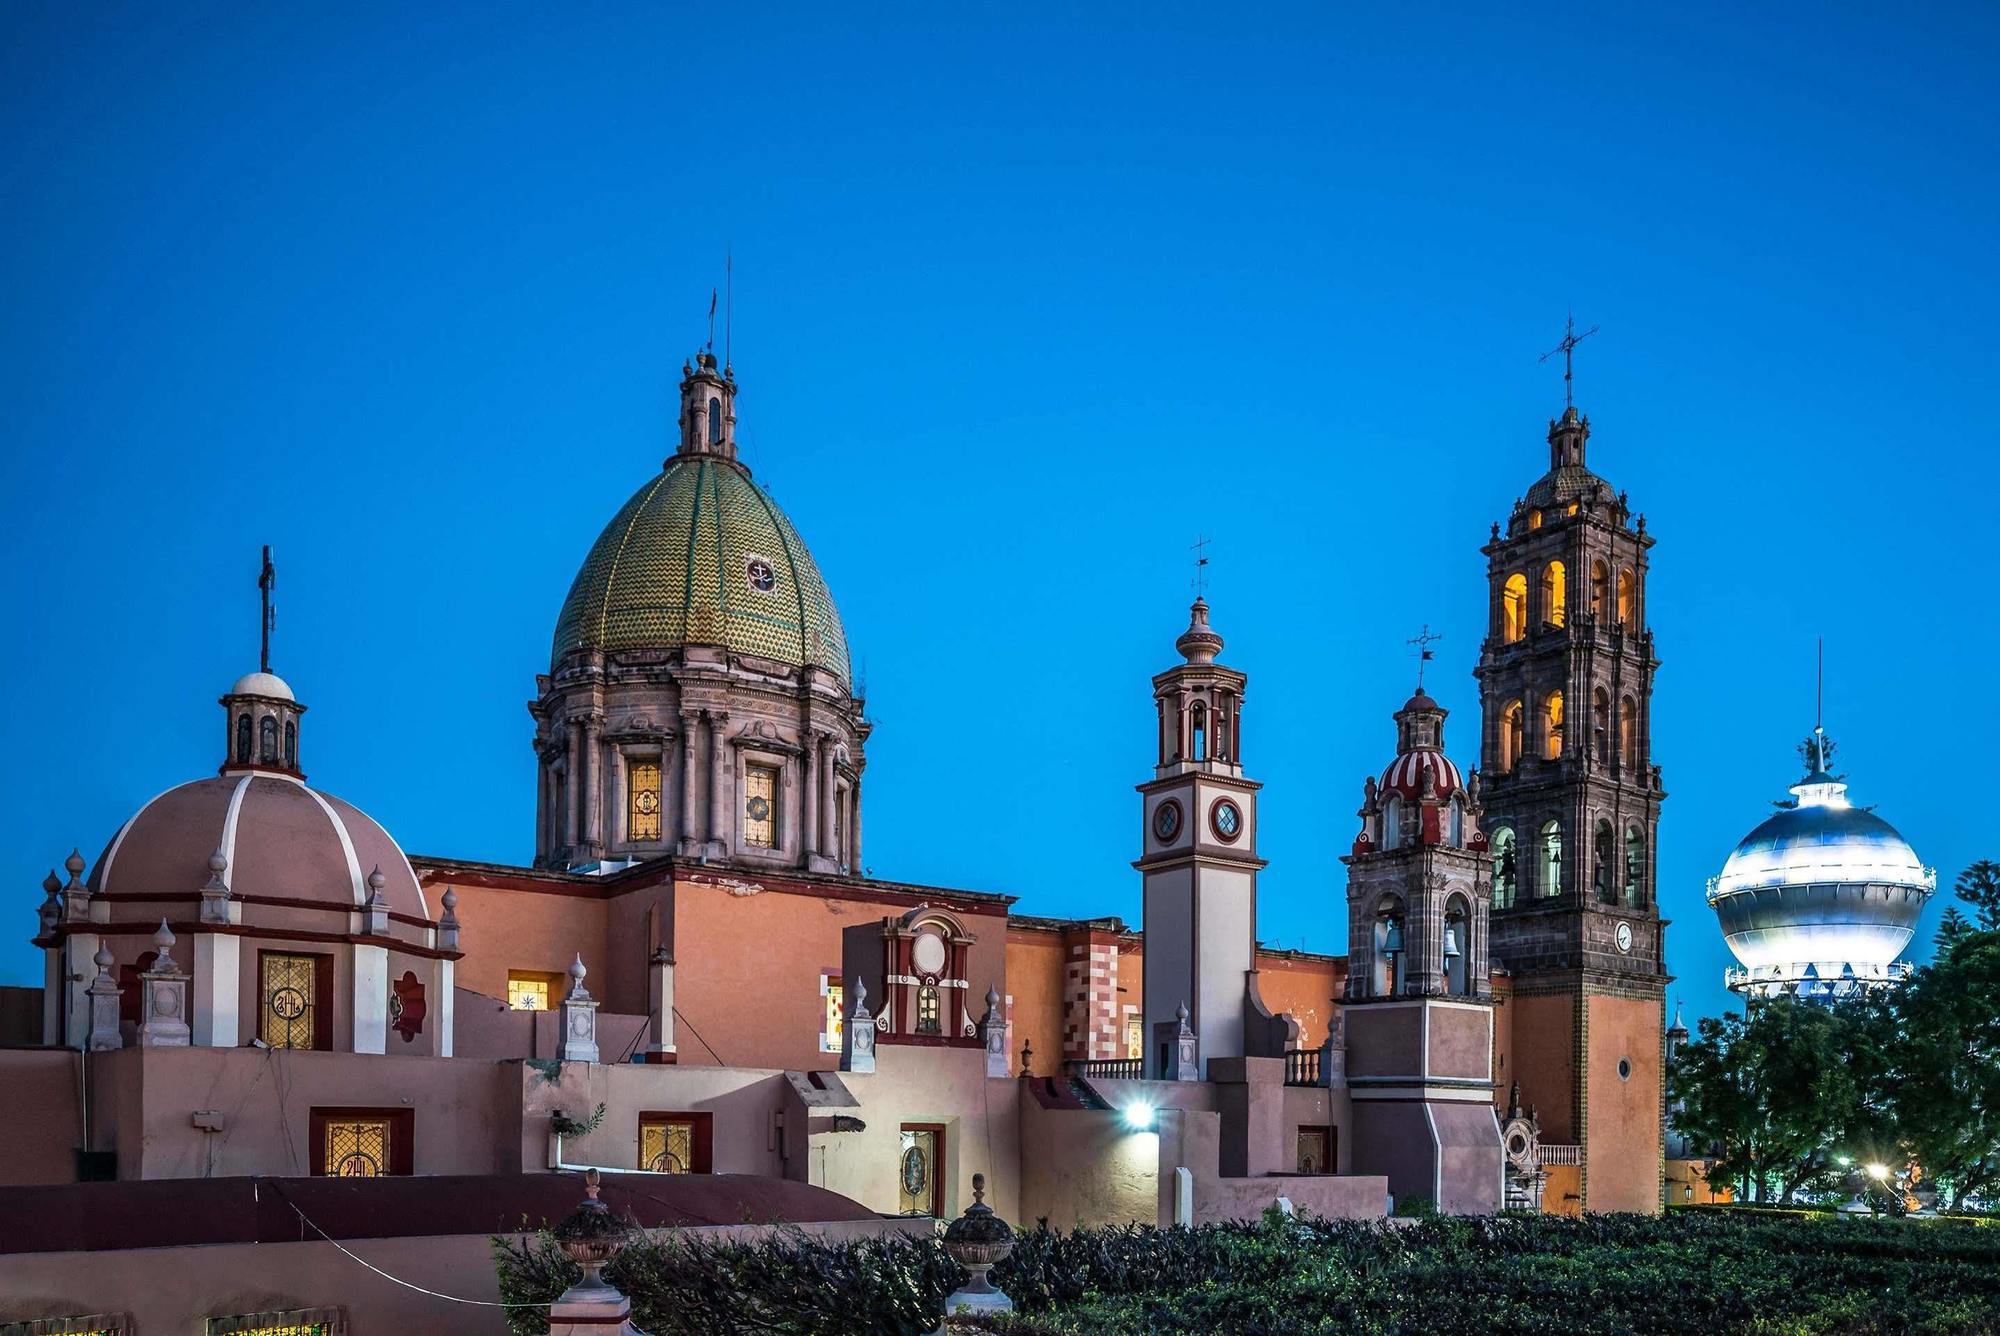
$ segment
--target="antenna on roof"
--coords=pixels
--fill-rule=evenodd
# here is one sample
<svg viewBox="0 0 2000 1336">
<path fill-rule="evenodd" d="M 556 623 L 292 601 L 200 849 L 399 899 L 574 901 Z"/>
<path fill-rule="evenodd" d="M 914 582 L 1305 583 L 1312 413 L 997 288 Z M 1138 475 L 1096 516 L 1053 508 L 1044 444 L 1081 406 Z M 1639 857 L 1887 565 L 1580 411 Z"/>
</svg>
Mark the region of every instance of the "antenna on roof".
<svg viewBox="0 0 2000 1336">
<path fill-rule="evenodd" d="M 1573 407 L 1573 352 L 1579 343 L 1597 332 L 1599 327 L 1594 325 L 1580 335 L 1575 332 L 1572 312 L 1566 320 L 1566 332 L 1562 341 L 1553 349 L 1543 354 L 1537 361 L 1544 363 L 1560 352 L 1565 358 L 1565 409 Z"/>
<path fill-rule="evenodd" d="M 733 326 L 733 244 L 726 252 L 725 301 L 724 317 L 725 321 L 725 353 L 724 364 L 726 372 L 733 364 L 731 354 Z"/>
<path fill-rule="evenodd" d="M 1817 641 L 1815 724 L 1815 733 L 1823 733 L 1824 658 L 1824 639 L 1822 635 Z"/>
</svg>

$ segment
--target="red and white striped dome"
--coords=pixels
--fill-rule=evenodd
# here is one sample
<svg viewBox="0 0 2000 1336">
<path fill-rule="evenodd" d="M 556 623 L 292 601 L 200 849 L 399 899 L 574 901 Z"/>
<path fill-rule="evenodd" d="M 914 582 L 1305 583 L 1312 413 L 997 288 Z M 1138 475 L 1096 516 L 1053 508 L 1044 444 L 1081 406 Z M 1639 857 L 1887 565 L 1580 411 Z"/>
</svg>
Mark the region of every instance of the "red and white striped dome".
<svg viewBox="0 0 2000 1336">
<path fill-rule="evenodd" d="M 1377 782 L 1382 794 L 1394 793 L 1408 800 L 1416 800 L 1422 797 L 1426 773 L 1430 776 L 1435 786 L 1435 794 L 1440 799 L 1446 799 L 1462 788 L 1460 774 L 1449 758 L 1440 751 L 1428 748 L 1417 748 L 1400 755 L 1387 767 Z"/>
</svg>

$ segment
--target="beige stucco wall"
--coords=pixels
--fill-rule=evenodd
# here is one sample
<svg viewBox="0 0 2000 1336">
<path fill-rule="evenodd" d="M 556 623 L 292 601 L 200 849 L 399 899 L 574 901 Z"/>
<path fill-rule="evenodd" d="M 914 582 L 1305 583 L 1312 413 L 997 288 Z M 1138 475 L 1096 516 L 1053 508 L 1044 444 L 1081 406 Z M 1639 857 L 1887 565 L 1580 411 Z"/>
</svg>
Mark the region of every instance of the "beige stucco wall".
<svg viewBox="0 0 2000 1336">
<path fill-rule="evenodd" d="M 17 1113 L 5 1138 L 0 1138 L 0 1184 L 20 1185 L 66 1183 L 75 1181 L 74 1149 L 78 1147 L 80 1072 L 86 1059 L 75 1051 L 59 1049 L 0 1051 L 0 1087 Z M 94 1070 L 100 1060 L 89 1058 Z"/>
<path fill-rule="evenodd" d="M 1157 1117 L 1159 1154 L 1157 1212 L 1160 1223 L 1171 1223 L 1174 1218 L 1175 1169 L 1186 1166 L 1194 1176 L 1194 1223 L 1257 1218 L 1283 1195 L 1296 1209 L 1329 1218 L 1383 1219 L 1387 1212 L 1387 1180 L 1380 1176 L 1268 1174 L 1250 1177 L 1223 1177 L 1217 1172 L 1222 1120 L 1218 1113 L 1180 1109 L 1162 1109 Z"/>
<path fill-rule="evenodd" d="M 1130 1129 L 1116 1110 L 1044 1109 L 1025 1089 L 1020 1092 L 1022 1138 L 1020 1224 L 1030 1228 L 1037 1219 L 1046 1219 L 1052 1228 L 1067 1229 L 1128 1222 L 1156 1223 L 1160 1162 L 1159 1137 L 1155 1131 Z"/>
<path fill-rule="evenodd" d="M 1597 995 L 1587 998 L 1588 1070 L 1588 1120 L 1585 1132 L 1585 1206 L 1592 1212 L 1658 1212 L 1663 1184 L 1663 1144 L 1661 1070 L 1662 1002 L 1653 1000 Z M 1621 1059 L 1629 1063 L 1629 1076 L 1621 1078 L 1617 1068 Z"/>
<path fill-rule="evenodd" d="M 505 1067 L 523 1111 L 518 1155 L 529 1171 L 548 1167 L 550 1116 L 556 1109 L 586 1120 L 601 1102 L 606 1115 L 594 1132 L 564 1141 L 563 1156 L 569 1164 L 631 1169 L 639 1166 L 639 1120 L 642 1113 L 710 1113 L 714 1172 L 803 1179 L 803 1166 L 789 1165 L 775 1119 L 785 1105 L 786 1082 L 777 1071 L 628 1063 L 622 1065 L 565 1063 L 551 1075 L 544 1066 L 509 1062 Z"/>
</svg>

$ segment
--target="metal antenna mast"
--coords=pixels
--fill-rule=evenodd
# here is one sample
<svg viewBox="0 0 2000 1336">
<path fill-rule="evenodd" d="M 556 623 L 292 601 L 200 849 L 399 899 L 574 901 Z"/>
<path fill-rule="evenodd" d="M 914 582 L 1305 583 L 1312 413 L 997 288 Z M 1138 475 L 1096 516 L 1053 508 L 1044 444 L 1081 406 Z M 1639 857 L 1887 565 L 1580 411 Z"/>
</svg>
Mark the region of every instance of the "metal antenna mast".
<svg viewBox="0 0 2000 1336">
<path fill-rule="evenodd" d="M 275 584 L 275 570 L 271 557 L 271 547 L 265 544 L 262 549 L 262 562 L 258 583 L 261 606 L 260 624 L 261 630 L 260 671 L 270 673 L 270 638 L 274 623 L 274 608 L 272 602 L 272 594 Z"/>
<path fill-rule="evenodd" d="M 1539 357 L 1538 362 L 1545 363 L 1552 357 L 1559 353 L 1563 355 L 1565 364 L 1565 409 L 1573 407 L 1573 352 L 1580 342 L 1598 332 L 1599 327 L 1594 325 L 1581 334 L 1575 333 L 1573 313 L 1566 319 L 1566 332 L 1562 341 L 1555 348 Z"/>
<path fill-rule="evenodd" d="M 1418 692 L 1422 691 L 1426 663 L 1434 659 L 1434 654 L 1430 646 L 1444 639 L 1441 633 L 1432 633 L 1426 623 L 1419 636 L 1410 639 L 1407 643 L 1416 647 L 1419 659 L 1419 671 L 1417 681 Z"/>
<path fill-rule="evenodd" d="M 1194 573 L 1191 584 L 1195 591 L 1197 598 L 1203 597 L 1208 586 L 1208 577 L 1207 570 L 1210 560 L 1206 550 L 1210 541 L 1206 536 L 1200 536 L 1195 543 L 1191 545 L 1191 550 L 1195 552 Z"/>
<path fill-rule="evenodd" d="M 725 302 L 725 352 L 724 365 L 726 370 L 732 366 L 731 347 L 733 339 L 733 245 L 726 253 Z"/>
</svg>

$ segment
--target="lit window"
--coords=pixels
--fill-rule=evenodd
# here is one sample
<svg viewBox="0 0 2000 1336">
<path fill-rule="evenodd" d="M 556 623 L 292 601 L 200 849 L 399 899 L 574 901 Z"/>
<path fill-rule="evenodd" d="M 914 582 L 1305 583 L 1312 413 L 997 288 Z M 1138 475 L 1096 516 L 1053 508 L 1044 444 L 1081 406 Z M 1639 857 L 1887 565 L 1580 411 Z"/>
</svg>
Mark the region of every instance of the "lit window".
<svg viewBox="0 0 2000 1336">
<path fill-rule="evenodd" d="M 661 837 L 661 768 L 658 760 L 635 760 L 628 765 L 628 813 L 627 838 L 634 842 L 658 842 Z"/>
<path fill-rule="evenodd" d="M 323 1123 L 320 1141 L 322 1173 L 328 1176 L 347 1177 L 381 1177 L 391 1173 L 392 1132 L 388 1118 L 370 1117 L 346 1119 L 328 1119 Z"/>
<path fill-rule="evenodd" d="M 1521 701 L 1517 700 L 1508 704 L 1503 711 L 1499 733 L 1500 770 L 1504 773 L 1512 773 L 1517 767 L 1524 753 L 1525 712 Z"/>
<path fill-rule="evenodd" d="M 1503 586 L 1502 599 L 1502 631 L 1503 641 L 1509 643 L 1519 641 L 1525 633 L 1527 614 L 1527 575 L 1518 572 L 1508 576 Z"/>
<path fill-rule="evenodd" d="M 935 1035 L 941 1033 L 941 1001 L 939 988 L 934 985 L 923 985 L 918 989 L 916 1033 Z"/>
<path fill-rule="evenodd" d="M 1131 1060 L 1142 1060 L 1144 1055 L 1143 1032 L 1143 1021 L 1139 1015 L 1128 1015 L 1125 1024 L 1125 1057 Z"/>
<path fill-rule="evenodd" d="M 545 1011 L 550 1009 L 551 987 L 549 979 L 544 975 L 509 972 L 508 981 L 508 1004 L 510 1009 L 522 1011 Z"/>
<path fill-rule="evenodd" d="M 1543 523 L 1543 515 L 1539 509 L 1533 509 L 1528 512 L 1528 527 L 1532 530 L 1539 529 Z"/>
<path fill-rule="evenodd" d="M 272 1049 L 310 1049 L 316 1046 L 317 1033 L 320 956 L 265 952 L 261 954 L 260 1004 L 258 1037 Z"/>
<path fill-rule="evenodd" d="M 821 1039 L 822 1052 L 838 1052 L 842 1049 L 844 1030 L 844 984 L 840 976 L 823 976 L 824 1005 L 823 1028 Z"/>
<path fill-rule="evenodd" d="M 339 1308 L 318 1308 L 312 1309 L 276 1311 L 253 1314 L 208 1318 L 203 1328 L 205 1336 L 348 1336 L 349 1328 L 345 1311 Z"/>
<path fill-rule="evenodd" d="M 1545 703 L 1545 757 L 1551 760 L 1559 759 L 1563 752 L 1564 712 L 1564 699 L 1562 691 L 1550 692 Z"/>
<path fill-rule="evenodd" d="M 1542 618 L 1545 624 L 1561 628 L 1565 623 L 1567 591 L 1566 570 L 1562 561 L 1551 561 L 1545 569 L 1542 584 Z"/>
<path fill-rule="evenodd" d="M 777 802 L 778 773 L 775 767 L 753 764 L 745 769 L 744 843 L 749 846 L 763 848 L 777 848 L 778 842 Z"/>
<path fill-rule="evenodd" d="M 1621 569 L 1617 578 L 1617 620 L 1622 627 L 1631 628 L 1635 620 L 1635 582 L 1633 572 L 1629 569 Z"/>
<path fill-rule="evenodd" d="M 1593 618 L 1601 623 L 1608 621 L 1610 592 L 1608 569 L 1604 561 L 1598 560 L 1593 563 L 1591 570 L 1591 609 Z"/>
<path fill-rule="evenodd" d="M 693 1172 L 694 1127 L 690 1120 L 676 1119 L 642 1120 L 640 1132 L 640 1166 L 647 1171 L 672 1174 L 685 1174 Z"/>
</svg>

